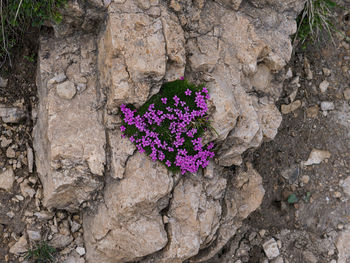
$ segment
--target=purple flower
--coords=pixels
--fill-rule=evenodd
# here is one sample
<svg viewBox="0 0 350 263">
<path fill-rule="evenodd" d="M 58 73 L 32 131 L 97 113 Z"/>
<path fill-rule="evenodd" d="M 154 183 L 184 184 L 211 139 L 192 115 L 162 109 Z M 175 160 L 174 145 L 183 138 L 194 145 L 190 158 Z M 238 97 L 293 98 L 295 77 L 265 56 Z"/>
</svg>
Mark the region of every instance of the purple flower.
<svg viewBox="0 0 350 263">
<path fill-rule="evenodd" d="M 164 163 L 169 167 L 171 166 L 171 162 L 168 160 Z"/>
<path fill-rule="evenodd" d="M 181 75 L 180 80 L 184 80 L 184 76 L 182 76 Z"/>
<path fill-rule="evenodd" d="M 125 126 L 121 126 L 120 129 L 123 133 L 126 129 Z"/>
<path fill-rule="evenodd" d="M 190 89 L 188 89 L 185 91 L 185 95 L 190 96 L 192 92 Z"/>
<path fill-rule="evenodd" d="M 167 103 L 167 98 L 165 97 L 163 98 L 161 98 L 162 103 L 165 104 Z"/>
</svg>

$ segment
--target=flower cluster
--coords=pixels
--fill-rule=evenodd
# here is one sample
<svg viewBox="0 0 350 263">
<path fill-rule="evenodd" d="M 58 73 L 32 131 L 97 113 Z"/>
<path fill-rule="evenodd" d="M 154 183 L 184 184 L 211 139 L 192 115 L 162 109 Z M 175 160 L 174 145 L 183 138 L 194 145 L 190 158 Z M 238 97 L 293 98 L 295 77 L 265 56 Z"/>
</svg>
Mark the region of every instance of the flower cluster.
<svg viewBox="0 0 350 263">
<path fill-rule="evenodd" d="M 202 86 L 198 87 L 182 79 L 164 84 L 159 93 L 155 95 L 138 110 L 126 105 L 121 105 L 120 110 L 122 115 L 123 125 L 119 128 L 122 132 L 123 136 L 128 136 L 130 140 L 134 143 L 140 153 L 147 152 L 153 161 L 159 161 L 163 163 L 172 171 L 180 170 L 182 174 L 189 172 L 194 173 L 201 167 L 206 167 L 209 163 L 209 159 L 214 157 L 213 147 L 213 143 L 203 145 L 201 136 L 206 128 L 206 116 L 208 109 L 206 102 L 210 97 L 206 88 Z"/>
</svg>

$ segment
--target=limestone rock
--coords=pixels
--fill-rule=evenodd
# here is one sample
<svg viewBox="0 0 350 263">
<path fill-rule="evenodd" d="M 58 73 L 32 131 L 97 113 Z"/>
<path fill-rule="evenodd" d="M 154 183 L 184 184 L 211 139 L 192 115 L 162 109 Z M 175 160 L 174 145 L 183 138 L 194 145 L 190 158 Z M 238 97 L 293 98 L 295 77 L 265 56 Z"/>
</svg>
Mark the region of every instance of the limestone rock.
<svg viewBox="0 0 350 263">
<path fill-rule="evenodd" d="M 38 121 L 34 129 L 34 145 L 37 169 L 44 187 L 44 206 L 69 209 L 76 209 L 84 201 L 90 199 L 90 194 L 100 187 L 101 183 L 97 177 L 102 175 L 104 171 L 105 157 L 104 146 L 106 142 L 104 128 L 100 123 L 98 111 L 92 106 L 97 103 L 96 82 L 96 75 L 93 64 L 96 58 L 95 53 L 96 47 L 92 36 L 83 36 L 67 38 L 59 40 L 55 39 L 47 39 L 42 41 L 39 56 L 38 90 L 40 103 Z M 71 60 L 75 60 L 79 65 L 80 74 L 85 75 L 88 80 L 87 90 L 72 100 L 61 100 L 57 98 L 55 89 L 51 89 L 47 82 L 55 73 L 64 71 L 69 65 Z M 51 53 L 50 60 L 45 57 L 47 53 Z M 67 81 L 67 85 L 72 86 L 73 84 Z M 61 60 L 56 60 L 56 57 L 61 57 Z"/>
<path fill-rule="evenodd" d="M 27 240 L 25 235 L 22 235 L 16 243 L 10 248 L 9 252 L 16 255 L 20 255 L 24 253 L 28 250 L 28 245 Z"/>
<path fill-rule="evenodd" d="M 13 169 L 11 167 L 7 167 L 5 171 L 0 172 L 0 188 L 6 190 L 6 191 L 10 191 L 12 188 L 14 181 L 15 181 Z"/>
<path fill-rule="evenodd" d="M 266 255 L 270 260 L 276 258 L 280 254 L 278 246 L 276 240 L 273 238 L 269 239 L 271 240 L 266 241 L 263 245 L 264 250 Z"/>
<path fill-rule="evenodd" d="M 25 112 L 24 110 L 17 107 L 7 107 L 3 105 L 0 105 L 0 117 L 1 117 L 3 122 L 8 123 L 17 123 L 24 119 L 26 116 Z"/>
<path fill-rule="evenodd" d="M 74 83 L 71 82 L 71 81 L 67 81 L 57 85 L 56 90 L 57 94 L 60 98 L 69 100 L 73 98 L 74 97 L 76 93 L 76 89 Z"/>
<path fill-rule="evenodd" d="M 345 263 L 349 261 L 350 259 L 350 249 L 349 245 L 350 241 L 350 228 L 349 225 L 346 229 L 339 233 L 338 240 L 337 239 L 336 245 L 338 252 L 338 263 Z"/>
<path fill-rule="evenodd" d="M 167 170 L 163 165 L 153 162 L 145 156 L 137 153 L 128 159 L 126 164 L 124 177 L 120 182 L 108 183 L 105 192 L 105 197 L 106 203 L 99 206 L 96 215 L 84 215 L 84 229 L 89 229 L 84 236 L 88 261 L 95 262 L 99 261 L 107 263 L 111 262 L 125 262 L 132 261 L 162 249 L 167 243 L 168 239 L 162 222 L 162 218 L 159 213 L 168 203 L 169 195 L 173 185 L 173 181 Z"/>
</svg>

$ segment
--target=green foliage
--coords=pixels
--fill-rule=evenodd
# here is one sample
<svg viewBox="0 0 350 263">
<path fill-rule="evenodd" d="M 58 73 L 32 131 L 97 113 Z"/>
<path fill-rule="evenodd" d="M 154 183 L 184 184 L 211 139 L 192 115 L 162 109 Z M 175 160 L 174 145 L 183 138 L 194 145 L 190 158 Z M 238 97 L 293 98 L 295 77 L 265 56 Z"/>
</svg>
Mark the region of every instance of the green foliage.
<svg viewBox="0 0 350 263">
<path fill-rule="evenodd" d="M 175 95 L 182 101 L 186 102 L 186 106 L 189 106 L 189 111 L 198 110 L 195 100 L 195 92 L 202 91 L 204 87 L 204 84 L 197 86 L 185 80 L 178 80 L 166 83 L 165 83 L 157 94 L 153 95 L 149 100 L 138 109 L 135 115 L 143 116 L 147 112 L 150 105 L 153 104 L 155 109 L 160 111 L 167 112 L 166 107 L 179 108 L 183 109 L 183 107 L 175 107 L 173 99 Z M 197 139 L 202 136 L 207 129 L 216 132 L 210 124 L 210 122 L 205 115 L 204 117 L 198 118 L 187 127 L 185 127 L 189 130 L 193 128 L 197 129 L 197 133 L 192 138 L 186 137 L 182 147 L 187 150 L 189 155 L 194 155 L 197 153 L 193 148 L 192 140 Z M 160 141 L 166 141 L 168 145 L 172 145 L 172 143 L 175 139 L 175 134 L 171 134 L 169 128 L 171 121 L 166 119 L 161 126 L 155 124 L 150 126 L 150 130 L 160 134 Z M 146 133 L 139 133 L 135 125 L 127 125 L 124 120 L 122 124 L 126 129 L 124 134 L 128 137 L 132 136 L 136 139 L 140 139 Z M 166 158 L 162 162 L 171 172 L 177 172 L 180 170 L 178 166 L 173 165 L 169 167 L 165 165 L 165 160 L 169 160 L 174 163 L 177 154 L 177 150 L 173 152 L 166 152 Z M 145 147 L 144 149 L 147 155 L 151 155 L 151 147 Z M 192 91 L 191 96 L 186 96 L 184 92 L 188 89 Z M 167 98 L 167 104 L 162 103 L 161 98 Z M 132 105 L 125 105 L 132 110 L 136 108 Z"/>
<path fill-rule="evenodd" d="M 11 65 L 11 50 L 23 36 L 31 27 L 37 27 L 42 25 L 45 20 L 52 20 L 56 22 L 60 22 L 62 18 L 58 11 L 58 8 L 64 5 L 68 0 L 0 0 L 1 29 L 0 30 L 0 58 L 3 62 L 6 58 L 9 59 Z"/>
<path fill-rule="evenodd" d="M 298 198 L 296 195 L 297 194 L 292 193 L 294 194 L 289 195 L 288 199 L 287 200 L 288 203 L 291 204 L 297 203 L 299 199 Z"/>
<path fill-rule="evenodd" d="M 320 41 L 321 33 L 323 31 L 328 33 L 333 42 L 332 32 L 336 30 L 334 26 L 331 21 L 331 10 L 335 8 L 337 5 L 334 1 L 330 0 L 307 0 L 304 8 L 302 12 L 297 19 L 298 28 L 294 40 L 298 40 L 302 44 L 302 48 L 305 49 L 306 47 L 306 43 L 309 41 L 313 42 Z"/>
<path fill-rule="evenodd" d="M 50 263 L 54 261 L 54 255 L 56 251 L 56 249 L 50 246 L 45 242 L 43 242 L 36 245 L 35 249 L 31 249 L 26 252 L 25 257 L 26 260 L 32 260 L 32 262 L 37 263 Z"/>
</svg>

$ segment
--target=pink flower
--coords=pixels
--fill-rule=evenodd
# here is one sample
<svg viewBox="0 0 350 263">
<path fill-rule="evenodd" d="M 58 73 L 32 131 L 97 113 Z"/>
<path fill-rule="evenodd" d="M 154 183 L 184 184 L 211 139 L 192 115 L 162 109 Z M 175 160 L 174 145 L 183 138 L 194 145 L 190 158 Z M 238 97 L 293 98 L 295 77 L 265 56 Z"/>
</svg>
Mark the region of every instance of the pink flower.
<svg viewBox="0 0 350 263">
<path fill-rule="evenodd" d="M 121 126 L 120 129 L 123 133 L 126 129 L 125 126 Z"/>
<path fill-rule="evenodd" d="M 171 163 L 168 159 L 165 164 L 169 167 L 171 166 Z"/>
<path fill-rule="evenodd" d="M 186 97 L 187 96 L 190 96 L 192 92 L 190 89 L 187 89 L 185 92 Z"/>
<path fill-rule="evenodd" d="M 184 76 L 182 76 L 181 75 L 180 80 L 184 80 Z"/>
<path fill-rule="evenodd" d="M 167 103 L 167 98 L 163 97 L 165 98 L 161 98 L 162 103 L 165 104 Z"/>
</svg>

